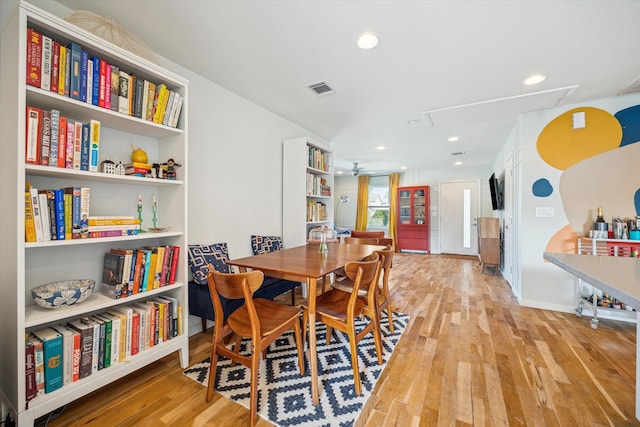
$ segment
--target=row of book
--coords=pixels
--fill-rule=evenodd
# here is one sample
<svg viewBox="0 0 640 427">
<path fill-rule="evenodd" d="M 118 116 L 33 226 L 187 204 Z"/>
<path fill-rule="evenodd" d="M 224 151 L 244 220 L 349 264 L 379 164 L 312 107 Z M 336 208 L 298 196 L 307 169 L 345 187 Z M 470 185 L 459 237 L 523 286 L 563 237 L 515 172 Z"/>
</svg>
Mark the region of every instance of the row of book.
<svg viewBox="0 0 640 427">
<path fill-rule="evenodd" d="M 115 299 L 125 298 L 129 296 L 175 283 L 179 260 L 180 246 L 147 246 L 137 249 L 131 249 L 113 248 L 108 252 L 104 254 L 103 273 L 101 290 L 103 294 Z"/>
<path fill-rule="evenodd" d="M 326 179 L 309 173 L 307 173 L 306 188 L 306 194 L 312 196 L 331 196 L 331 187 L 326 184 Z"/>
<path fill-rule="evenodd" d="M 129 360 L 134 356 L 181 334 L 183 314 L 182 307 L 175 298 L 167 296 L 158 297 L 126 306 L 116 306 L 104 312 L 72 320 L 67 323 L 45 328 L 31 332 L 26 336 L 25 349 L 25 360 L 26 398 L 27 402 L 37 396 L 54 391 L 64 386 L 94 374 L 99 371 Z"/>
<path fill-rule="evenodd" d="M 26 113 L 26 153 L 25 160 L 26 164 L 32 164 L 95 172 L 99 171 L 99 150 L 101 123 L 97 120 L 91 120 L 87 123 L 75 122 L 60 114 L 59 110 L 46 111 L 32 106 L 27 106 Z"/>
<path fill-rule="evenodd" d="M 308 201 L 307 206 L 307 222 L 325 221 L 327 218 L 327 209 L 325 204 L 321 202 L 313 201 Z"/>
<path fill-rule="evenodd" d="M 322 151 L 322 150 L 309 146 L 308 149 L 308 166 L 315 169 L 327 172 L 331 171 L 331 155 Z"/>
<path fill-rule="evenodd" d="M 27 189 L 25 193 L 25 242 L 78 239 L 88 237 L 88 224 L 90 189 L 86 187 L 70 187 L 58 189 L 39 190 L 35 187 L 31 187 L 27 182 Z"/>
<path fill-rule="evenodd" d="M 64 44 L 32 28 L 27 28 L 27 57 L 26 82 L 30 85 L 100 107 L 145 120 L 176 128 L 184 99 L 180 94 L 171 90 L 164 84 L 156 84 L 107 62 L 104 58 L 92 55 L 78 43 Z"/>
</svg>

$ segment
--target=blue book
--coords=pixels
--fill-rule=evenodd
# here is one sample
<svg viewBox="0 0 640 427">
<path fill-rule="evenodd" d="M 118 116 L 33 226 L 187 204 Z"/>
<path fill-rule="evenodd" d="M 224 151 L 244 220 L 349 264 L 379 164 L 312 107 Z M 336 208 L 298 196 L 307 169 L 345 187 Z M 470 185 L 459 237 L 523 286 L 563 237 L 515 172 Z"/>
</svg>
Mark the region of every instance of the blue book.
<svg viewBox="0 0 640 427">
<path fill-rule="evenodd" d="M 81 217 L 81 187 L 75 186 L 71 187 L 72 191 L 72 213 L 71 217 L 72 223 L 72 239 L 81 239 L 81 223 L 80 225 Z"/>
<path fill-rule="evenodd" d="M 71 51 L 71 58 L 70 81 L 70 89 L 69 96 L 74 99 L 80 100 L 81 71 L 81 49 L 79 45 L 75 43 L 71 43 L 70 47 Z"/>
<path fill-rule="evenodd" d="M 90 155 L 89 157 L 90 149 L 90 123 L 82 123 L 81 146 L 80 170 L 89 171 L 89 165 Z"/>
<path fill-rule="evenodd" d="M 149 272 L 150 268 L 150 263 L 152 252 L 151 250 L 145 249 L 144 252 L 144 272 L 141 285 L 141 290 L 139 291 L 143 292 L 147 291 L 148 287 L 147 285 Z"/>
<path fill-rule="evenodd" d="M 45 328 L 32 333 L 41 340 L 43 345 L 44 361 L 45 393 L 49 393 L 62 387 L 63 383 L 63 342 L 61 334 L 51 328 Z"/>
<path fill-rule="evenodd" d="M 92 89 L 92 95 L 91 104 L 95 105 L 99 105 L 99 100 L 100 78 L 100 58 L 96 56 L 91 58 L 93 65 Z"/>
<path fill-rule="evenodd" d="M 80 75 L 80 101 L 87 102 L 87 95 L 88 73 L 88 52 L 85 50 L 81 50 L 81 61 L 80 66 L 81 64 Z"/>
<path fill-rule="evenodd" d="M 56 206 L 55 219 L 57 240 L 65 240 L 65 209 L 64 194 L 64 190 L 60 189 L 56 189 L 54 192 L 55 208 Z"/>
</svg>

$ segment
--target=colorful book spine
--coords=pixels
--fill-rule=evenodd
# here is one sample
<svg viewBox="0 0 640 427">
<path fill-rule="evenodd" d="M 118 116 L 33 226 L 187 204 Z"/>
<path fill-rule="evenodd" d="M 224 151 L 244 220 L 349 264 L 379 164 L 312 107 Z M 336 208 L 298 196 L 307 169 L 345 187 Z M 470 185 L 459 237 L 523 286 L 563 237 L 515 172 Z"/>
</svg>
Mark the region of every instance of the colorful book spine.
<svg viewBox="0 0 640 427">
<path fill-rule="evenodd" d="M 80 170 L 89 171 L 90 153 L 90 127 L 89 123 L 83 123 L 81 133 L 81 149 L 80 166 Z"/>
<path fill-rule="evenodd" d="M 55 216 L 57 240 L 66 240 L 65 221 L 65 207 L 64 190 L 60 189 L 54 189 L 54 195 L 56 210 Z"/>
<path fill-rule="evenodd" d="M 121 70 L 119 72 L 119 78 L 118 101 L 118 112 L 129 116 L 129 74 Z"/>
<path fill-rule="evenodd" d="M 80 66 L 80 101 L 87 102 L 87 95 L 88 73 L 88 53 L 85 49 L 81 49 Z"/>
<path fill-rule="evenodd" d="M 49 205 L 46 190 L 39 190 L 38 195 L 40 211 L 43 236 L 43 241 L 51 241 L 51 225 L 49 213 Z"/>
<path fill-rule="evenodd" d="M 104 101 L 102 106 L 99 101 L 101 94 L 102 90 L 102 97 L 105 90 L 100 88 L 103 83 L 103 76 L 101 76 L 101 68 L 104 69 L 103 62 L 99 57 L 95 56 L 91 58 L 92 68 L 92 91 L 91 104 L 99 106 L 104 107 Z"/>
<path fill-rule="evenodd" d="M 27 341 L 25 344 L 25 395 L 26 403 L 37 396 L 36 372 L 35 369 L 35 348 L 33 344 Z"/>
<path fill-rule="evenodd" d="M 51 112 L 43 110 L 42 117 L 42 133 L 40 151 L 40 164 L 45 166 L 49 166 L 50 159 L 51 139 Z"/>
<path fill-rule="evenodd" d="M 28 28 L 27 31 L 27 50 L 26 83 L 32 86 L 41 87 L 42 48 L 42 36 L 38 31 Z"/>
<path fill-rule="evenodd" d="M 52 48 L 51 74 L 50 89 L 52 92 L 57 93 L 58 89 L 59 77 L 60 43 L 56 41 L 53 41 Z"/>
<path fill-rule="evenodd" d="M 48 36 L 42 34 L 42 45 L 41 68 L 41 86 L 40 86 L 43 90 L 50 91 L 51 75 L 51 69 L 52 47 L 52 39 Z"/>
<path fill-rule="evenodd" d="M 43 342 L 43 347 L 45 382 L 45 393 L 50 393 L 62 387 L 63 383 L 63 348 L 62 335 L 52 328 L 45 328 L 32 333 Z"/>
<path fill-rule="evenodd" d="M 74 99 L 80 100 L 81 82 L 81 47 L 75 43 L 70 43 L 71 56 L 70 83 L 69 96 Z"/>
<path fill-rule="evenodd" d="M 33 346 L 34 356 L 34 363 L 36 391 L 36 395 L 40 395 L 44 394 L 45 382 L 44 362 L 43 345 L 40 339 L 36 338 L 32 333 L 28 335 L 26 341 L 27 345 Z"/>
<path fill-rule="evenodd" d="M 131 342 L 130 346 L 131 356 L 138 354 L 140 349 L 139 347 L 140 341 L 140 316 L 138 312 L 134 312 L 133 309 L 129 308 L 131 311 Z"/>
<path fill-rule="evenodd" d="M 112 71 L 112 66 L 104 61 L 102 61 L 101 64 L 104 63 L 105 65 L 105 71 L 103 75 L 101 73 L 101 79 L 104 78 L 104 94 L 100 95 L 104 97 L 104 108 L 111 110 L 111 87 L 112 77 L 111 79 Z M 102 79 L 101 82 L 102 85 Z"/>
<path fill-rule="evenodd" d="M 40 164 L 40 151 L 42 128 L 42 110 L 38 108 L 28 106 L 26 112 L 26 118 L 27 122 L 26 129 L 26 151 L 25 162 L 29 164 Z"/>
<path fill-rule="evenodd" d="M 112 309 L 105 314 L 115 317 L 119 319 L 119 329 L 118 356 L 118 361 L 121 362 L 126 360 L 126 351 L 127 329 L 127 319 L 126 314 L 121 311 Z"/>
<path fill-rule="evenodd" d="M 25 242 L 36 242 L 37 240 L 35 230 L 35 226 L 33 214 L 33 210 L 30 191 L 26 191 L 25 194 Z"/>
<path fill-rule="evenodd" d="M 113 237 L 130 236 L 139 234 L 139 229 L 126 229 L 124 230 L 116 230 L 94 231 L 89 231 L 88 236 L 90 238 L 102 238 Z"/>
<path fill-rule="evenodd" d="M 63 385 L 69 384 L 73 381 L 72 376 L 73 354 L 73 330 L 61 325 L 57 325 L 53 327 L 56 331 L 62 335 L 63 349 L 62 361 L 63 367 Z"/>
<path fill-rule="evenodd" d="M 66 64 L 65 68 L 66 70 L 64 78 L 65 79 L 64 84 L 64 96 L 70 97 L 71 91 L 71 85 L 72 63 L 72 53 L 71 46 L 66 46 Z"/>
<path fill-rule="evenodd" d="M 91 58 L 88 58 L 87 62 L 86 87 L 86 101 L 88 104 L 92 104 L 93 92 L 93 83 L 94 77 L 93 72 L 94 64 Z"/>
<path fill-rule="evenodd" d="M 81 170 L 82 146 L 82 136 L 83 124 L 80 122 L 76 122 L 74 125 L 74 140 L 73 163 L 73 170 Z"/>
<path fill-rule="evenodd" d="M 43 241 L 44 237 L 42 229 L 42 220 L 40 211 L 38 191 L 34 186 L 30 188 L 31 201 L 34 223 L 36 237 L 36 241 Z"/>
<path fill-rule="evenodd" d="M 80 192 L 80 238 L 88 238 L 88 221 L 90 209 L 90 187 L 81 187 Z"/>
<path fill-rule="evenodd" d="M 57 93 L 60 95 L 65 95 L 65 85 L 66 77 L 68 72 L 67 65 L 67 47 L 63 45 L 60 45 L 59 50 L 59 65 L 58 78 Z"/>
<path fill-rule="evenodd" d="M 55 198 L 55 190 L 44 190 L 46 197 L 46 202 L 48 206 L 50 226 L 49 225 L 50 233 L 50 240 L 58 240 L 57 226 L 57 222 L 56 218 L 57 210 Z"/>
<path fill-rule="evenodd" d="M 60 115 L 60 111 L 55 109 L 50 112 L 51 116 L 50 129 L 50 133 L 51 137 L 50 142 L 50 156 L 49 165 L 54 167 L 58 167 L 58 158 L 59 156 L 58 152 L 59 148 L 59 133 Z"/>
<path fill-rule="evenodd" d="M 102 357 L 102 364 L 103 368 L 108 368 L 111 366 L 112 358 L 113 334 L 112 319 L 101 315 L 95 315 L 94 317 L 98 320 L 104 323 L 104 351 Z"/>
<path fill-rule="evenodd" d="M 67 128 L 65 161 L 64 167 L 67 169 L 74 169 L 74 154 L 75 132 L 75 123 L 68 121 L 67 124 Z"/>
<path fill-rule="evenodd" d="M 66 240 L 71 240 L 73 237 L 73 187 L 69 187 L 64 189 L 64 215 L 65 237 Z"/>
<path fill-rule="evenodd" d="M 96 120 L 90 120 L 89 125 L 90 132 L 89 135 L 89 151 L 90 149 L 89 157 L 89 161 L 88 170 L 93 172 L 97 172 L 99 167 L 99 151 L 100 133 L 101 125 L 100 121 Z"/>
<path fill-rule="evenodd" d="M 81 200 L 82 192 L 81 187 L 77 186 L 72 187 L 72 239 L 81 239 Z"/>
<path fill-rule="evenodd" d="M 59 116 L 58 139 L 58 151 L 57 166 L 60 168 L 66 168 L 67 142 L 67 127 L 68 121 L 65 116 Z"/>
<path fill-rule="evenodd" d="M 110 104 L 110 111 L 119 111 L 119 89 L 120 85 L 119 82 L 120 78 L 119 73 L 119 67 L 112 65 L 111 68 L 111 81 Z"/>
<path fill-rule="evenodd" d="M 172 249 L 172 257 L 170 273 L 170 277 L 169 284 L 174 284 L 176 279 L 177 271 L 178 266 L 180 257 L 180 247 L 178 246 L 173 246 Z"/>
</svg>

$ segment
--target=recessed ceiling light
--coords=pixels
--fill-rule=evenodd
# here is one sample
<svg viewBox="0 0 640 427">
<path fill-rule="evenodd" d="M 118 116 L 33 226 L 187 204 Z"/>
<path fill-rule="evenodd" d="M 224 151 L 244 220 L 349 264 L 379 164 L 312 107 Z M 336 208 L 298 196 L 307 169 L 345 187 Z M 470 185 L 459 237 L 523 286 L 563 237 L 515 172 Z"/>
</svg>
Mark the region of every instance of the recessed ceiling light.
<svg viewBox="0 0 640 427">
<path fill-rule="evenodd" d="M 454 165 L 458 166 L 463 164 L 463 162 L 461 161 L 457 161 L 453 163 L 455 164 Z"/>
<path fill-rule="evenodd" d="M 452 136 L 448 138 L 448 141 L 451 142 L 455 142 L 459 140 L 459 137 L 455 136 Z"/>
<path fill-rule="evenodd" d="M 340 175 L 344 172 L 341 171 L 336 171 L 336 174 Z"/>
<path fill-rule="evenodd" d="M 526 85 L 534 85 L 540 83 L 546 79 L 546 76 L 537 74 L 539 75 L 533 75 L 527 78 L 523 83 Z"/>
<path fill-rule="evenodd" d="M 420 124 L 421 122 L 421 120 L 417 119 L 412 119 L 407 121 L 407 124 L 412 125 Z"/>
<path fill-rule="evenodd" d="M 400 170 L 401 169 L 402 170 L 406 170 L 407 168 L 407 166 L 401 166 Z"/>
<path fill-rule="evenodd" d="M 386 149 L 386 147 L 381 145 L 380 145 L 376 147 L 376 150 L 380 150 L 381 151 Z"/>
<path fill-rule="evenodd" d="M 358 37 L 357 42 L 358 47 L 365 50 L 374 48 L 378 43 L 378 38 L 376 34 L 369 32 L 365 32 Z"/>
</svg>

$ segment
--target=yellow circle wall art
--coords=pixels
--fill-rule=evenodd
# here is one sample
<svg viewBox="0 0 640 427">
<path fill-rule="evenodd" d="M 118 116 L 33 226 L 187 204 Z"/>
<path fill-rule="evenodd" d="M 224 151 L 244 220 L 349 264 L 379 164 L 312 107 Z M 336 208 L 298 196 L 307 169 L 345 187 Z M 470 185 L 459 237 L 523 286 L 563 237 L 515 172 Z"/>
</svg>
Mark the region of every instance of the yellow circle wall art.
<svg viewBox="0 0 640 427">
<path fill-rule="evenodd" d="M 564 170 L 583 160 L 608 151 L 618 148 L 622 139 L 622 129 L 618 120 L 608 112 L 594 107 L 580 107 L 566 112 L 560 115 L 547 124 L 540 134 L 537 141 L 537 149 L 540 156 L 547 164 L 560 170 Z"/>
</svg>

